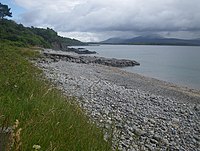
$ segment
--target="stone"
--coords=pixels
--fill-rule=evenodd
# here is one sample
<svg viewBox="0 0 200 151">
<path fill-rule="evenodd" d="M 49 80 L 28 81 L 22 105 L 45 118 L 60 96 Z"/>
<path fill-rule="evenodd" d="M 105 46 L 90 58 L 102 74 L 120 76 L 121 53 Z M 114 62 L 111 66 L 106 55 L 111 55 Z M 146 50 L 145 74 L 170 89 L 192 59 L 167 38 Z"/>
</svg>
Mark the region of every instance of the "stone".
<svg viewBox="0 0 200 151">
<path fill-rule="evenodd" d="M 195 111 L 200 111 L 200 105 L 195 105 L 194 108 Z"/>
<path fill-rule="evenodd" d="M 58 62 L 59 60 L 72 61 L 70 62 L 83 63 L 87 64 L 91 63 L 102 64 L 107 66 L 120 67 L 124 67 L 131 66 L 140 65 L 139 63 L 133 60 L 123 59 L 108 58 L 93 56 L 81 56 L 68 54 L 55 51 L 50 51 L 52 52 L 43 52 L 43 54 L 47 57 L 48 57 L 54 60 L 54 62 Z M 97 52 L 91 52 L 87 50 L 83 51 L 73 51 L 79 54 L 93 54 Z"/>
<path fill-rule="evenodd" d="M 136 127 L 133 127 L 133 131 L 135 135 L 136 134 L 138 136 L 142 136 L 146 134 L 146 132 Z"/>
<path fill-rule="evenodd" d="M 197 139 L 195 140 L 200 141 L 200 137 L 197 135 L 193 135 L 194 139 Z"/>
<path fill-rule="evenodd" d="M 155 124 L 157 122 L 153 119 L 149 119 L 149 121 L 153 124 Z"/>
<path fill-rule="evenodd" d="M 156 141 L 161 141 L 162 137 L 160 135 L 156 134 L 153 136 L 153 139 L 158 140 Z"/>
<path fill-rule="evenodd" d="M 10 136 L 13 130 L 12 127 L 0 127 L 0 150 L 6 150 L 6 147 L 10 140 L 9 139 Z"/>
<path fill-rule="evenodd" d="M 150 151 L 154 151 L 154 149 L 151 145 L 145 144 L 145 147 Z"/>
<path fill-rule="evenodd" d="M 177 118 L 172 118 L 172 123 L 178 124 L 179 123 L 179 119 Z"/>
<path fill-rule="evenodd" d="M 108 131 L 112 129 L 113 131 L 113 149 L 118 145 L 121 146 L 121 150 L 131 150 L 135 144 L 135 150 L 140 150 L 142 146 L 147 150 L 165 150 L 169 149 L 174 150 L 194 150 L 198 148 L 200 143 L 198 134 L 200 130 L 199 114 L 198 107 L 195 107 L 194 101 L 199 101 L 198 97 L 190 96 L 180 90 L 180 92 L 175 89 L 168 89 L 169 84 L 154 80 L 141 76 L 129 73 L 116 68 L 102 66 L 100 65 L 96 65 L 95 60 L 100 64 L 110 65 L 111 62 L 100 57 L 91 57 L 87 58 L 87 56 L 82 57 L 72 54 L 74 55 L 55 57 L 60 61 L 54 62 L 47 57 L 47 60 L 43 58 L 41 62 L 35 63 L 44 71 L 44 75 L 52 82 L 54 87 L 57 86 L 64 94 L 77 97 L 72 101 L 76 101 L 85 112 L 92 122 L 96 122 L 99 127 L 105 131 L 105 138 L 111 135 Z M 127 62 L 118 64 L 116 59 L 111 60 L 117 65 L 124 66 Z M 81 60 L 86 64 L 75 63 L 77 62 L 81 62 Z M 74 63 L 71 62 L 73 59 Z"/>
<path fill-rule="evenodd" d="M 169 145 L 169 141 L 168 140 L 164 138 L 163 140 L 162 138 L 162 142 L 166 145 Z"/>
<path fill-rule="evenodd" d="M 158 144 L 158 141 L 154 139 L 150 139 L 150 142 L 154 144 Z"/>
</svg>

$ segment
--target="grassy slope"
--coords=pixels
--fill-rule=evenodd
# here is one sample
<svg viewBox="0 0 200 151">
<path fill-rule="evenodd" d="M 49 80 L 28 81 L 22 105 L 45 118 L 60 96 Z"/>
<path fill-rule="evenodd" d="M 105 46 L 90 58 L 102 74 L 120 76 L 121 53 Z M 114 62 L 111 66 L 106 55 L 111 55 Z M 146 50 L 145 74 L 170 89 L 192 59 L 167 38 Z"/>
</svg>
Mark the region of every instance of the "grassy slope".
<svg viewBox="0 0 200 151">
<path fill-rule="evenodd" d="M 71 151 L 91 151 L 100 150 L 102 151 L 111 150 L 110 146 L 111 145 L 104 141 L 102 133 L 94 124 L 92 124 L 77 105 L 73 103 L 73 100 L 68 100 L 58 91 L 50 86 L 47 81 L 41 79 L 41 71 L 32 65 L 26 58 L 34 57 L 40 54 L 28 49 L 9 46 L 4 43 L 0 43 L 0 128 L 2 125 L 7 126 L 13 125 L 13 123 L 17 118 L 20 122 L 20 126 L 22 129 L 21 139 L 22 143 L 22 150 L 26 151 L 32 149 L 33 144 L 39 144 L 43 148 L 40 150 Z"/>
</svg>

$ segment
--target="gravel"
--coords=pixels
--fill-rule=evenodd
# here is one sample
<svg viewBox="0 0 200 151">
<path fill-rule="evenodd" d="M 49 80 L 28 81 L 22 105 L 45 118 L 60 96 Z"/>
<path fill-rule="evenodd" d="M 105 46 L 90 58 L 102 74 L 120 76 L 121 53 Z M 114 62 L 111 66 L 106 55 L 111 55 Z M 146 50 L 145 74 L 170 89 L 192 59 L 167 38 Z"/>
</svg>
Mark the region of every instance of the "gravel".
<svg viewBox="0 0 200 151">
<path fill-rule="evenodd" d="M 113 144 L 113 148 L 118 148 L 120 150 L 127 150 L 131 151 L 148 150 L 152 151 L 157 150 L 170 150 L 193 151 L 200 151 L 200 91 L 182 87 L 181 87 L 165 82 L 124 71 L 118 68 L 108 67 L 102 65 L 90 64 L 81 64 L 63 61 L 56 62 L 51 59 L 44 58 L 37 61 L 36 65 L 40 67 L 44 72 L 45 76 L 67 95 L 76 96 L 78 102 L 92 120 L 105 129 L 105 140 L 109 137 L 111 132 L 113 133 L 112 138 Z"/>
</svg>

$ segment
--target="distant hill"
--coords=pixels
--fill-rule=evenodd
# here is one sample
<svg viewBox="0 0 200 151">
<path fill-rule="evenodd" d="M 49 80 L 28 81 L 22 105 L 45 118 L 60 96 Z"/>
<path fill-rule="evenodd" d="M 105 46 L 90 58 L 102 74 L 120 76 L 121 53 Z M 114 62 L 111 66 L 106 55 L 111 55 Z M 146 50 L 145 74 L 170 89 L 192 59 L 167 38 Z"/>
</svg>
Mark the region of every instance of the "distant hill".
<svg viewBox="0 0 200 151">
<path fill-rule="evenodd" d="M 68 47 L 66 46 L 77 45 L 86 45 L 86 44 L 82 42 L 75 39 L 73 39 L 62 37 L 57 34 L 57 32 L 52 29 L 48 28 L 47 29 L 31 27 L 25 27 L 21 24 L 18 24 L 11 20 L 4 19 L 0 19 L 0 42 L 5 41 L 9 41 L 13 43 L 13 41 L 15 45 L 22 46 L 27 46 L 29 45 L 34 46 L 38 46 L 42 47 L 49 48 L 64 50 Z"/>
<path fill-rule="evenodd" d="M 108 44 L 128 44 L 147 45 L 181 45 L 188 46 L 186 45 L 195 46 L 200 46 L 200 39 L 195 39 L 187 40 L 183 39 L 169 38 L 165 38 L 158 35 L 148 35 L 146 36 L 140 36 L 132 38 L 126 39 L 116 37 L 114 38 L 110 38 L 104 41 L 99 42 L 101 43 Z"/>
</svg>

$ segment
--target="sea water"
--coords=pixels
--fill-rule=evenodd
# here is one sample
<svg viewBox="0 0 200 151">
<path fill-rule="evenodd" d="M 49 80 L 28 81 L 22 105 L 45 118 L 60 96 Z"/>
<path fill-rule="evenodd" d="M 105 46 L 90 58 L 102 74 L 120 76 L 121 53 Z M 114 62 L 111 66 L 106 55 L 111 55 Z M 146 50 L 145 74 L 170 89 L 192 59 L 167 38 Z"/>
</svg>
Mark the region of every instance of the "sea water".
<svg viewBox="0 0 200 151">
<path fill-rule="evenodd" d="M 146 45 L 99 45 L 99 46 L 96 45 L 92 46 L 82 46 L 91 51 L 97 51 L 98 55 L 111 58 L 130 59 L 134 60 L 140 63 L 140 66 L 128 67 L 122 69 L 131 72 L 137 73 L 154 78 L 174 83 L 179 85 L 186 86 L 191 88 L 200 89 L 200 47 L 196 46 L 168 46 Z"/>
</svg>

